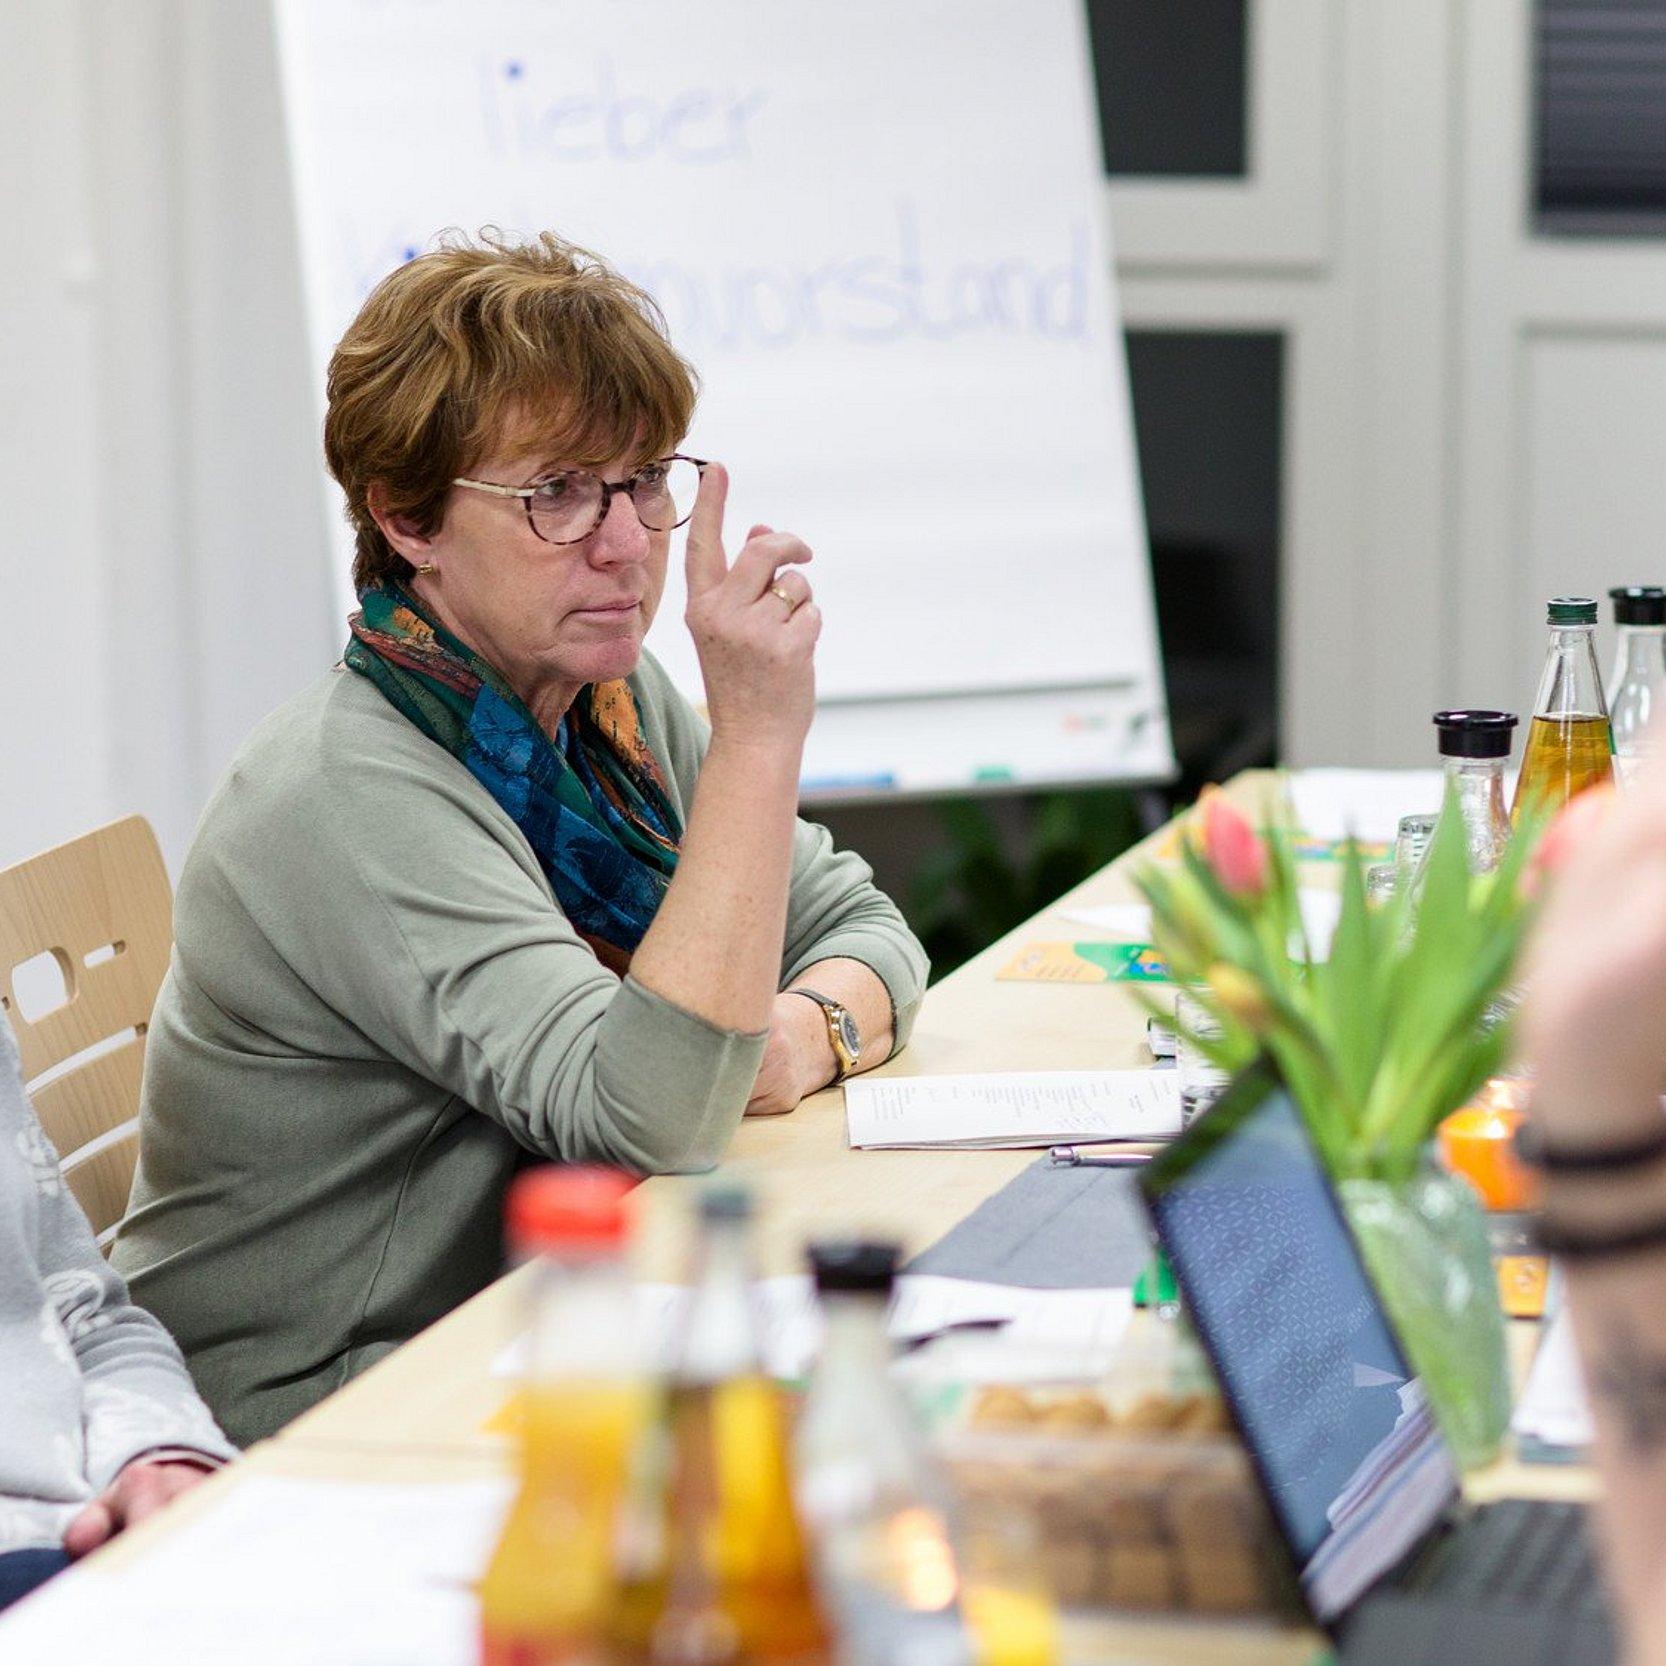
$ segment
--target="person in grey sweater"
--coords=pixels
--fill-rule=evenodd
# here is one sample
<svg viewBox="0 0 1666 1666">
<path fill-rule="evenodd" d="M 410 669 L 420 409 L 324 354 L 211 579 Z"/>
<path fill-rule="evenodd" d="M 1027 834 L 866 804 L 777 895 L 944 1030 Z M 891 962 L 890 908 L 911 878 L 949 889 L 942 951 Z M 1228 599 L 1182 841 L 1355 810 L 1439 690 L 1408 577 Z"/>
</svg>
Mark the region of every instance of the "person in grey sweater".
<svg viewBox="0 0 1666 1666">
<path fill-rule="evenodd" d="M 331 359 L 325 450 L 357 530 L 357 613 L 342 664 L 272 714 L 235 758 L 202 818 L 175 897 L 175 952 L 149 1031 L 138 1178 L 114 1259 L 180 1341 L 204 1395 L 235 1439 L 268 1435 L 488 1282 L 501 1268 L 500 1206 L 508 1177 L 528 1157 L 609 1163 L 642 1174 L 715 1165 L 743 1114 L 785 1114 L 811 1091 L 882 1061 L 905 1043 L 925 984 L 926 956 L 866 865 L 795 814 L 821 621 L 803 570 L 812 552 L 793 535 L 754 525 L 731 560 L 724 542 L 725 471 L 680 452 L 695 389 L 650 300 L 597 260 L 548 235 L 528 245 L 454 243 L 404 264 L 375 289 Z M 709 721 L 696 712 L 642 646 L 666 582 L 672 530 L 686 523 L 687 626 L 701 661 Z"/>
<path fill-rule="evenodd" d="M 85 1217 L 62 1179 L 56 1154 L 27 1101 L 15 1038 L 0 1015 L 0 1608 L 125 1526 L 152 1513 L 234 1454 L 192 1385 L 177 1348 L 157 1320 L 131 1303 L 122 1281 L 104 1262 Z"/>
</svg>

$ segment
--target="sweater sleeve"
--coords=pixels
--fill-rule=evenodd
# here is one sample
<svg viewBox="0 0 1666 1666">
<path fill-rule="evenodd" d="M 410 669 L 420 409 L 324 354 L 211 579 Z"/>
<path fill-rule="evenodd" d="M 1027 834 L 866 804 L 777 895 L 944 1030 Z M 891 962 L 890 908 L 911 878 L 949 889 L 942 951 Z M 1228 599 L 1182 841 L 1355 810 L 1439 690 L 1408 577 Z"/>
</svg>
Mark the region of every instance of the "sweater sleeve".
<svg viewBox="0 0 1666 1666">
<path fill-rule="evenodd" d="M 304 839 L 256 846 L 228 885 L 249 904 L 261 929 L 279 937 L 292 969 L 380 1049 L 498 1123 L 524 1148 L 556 1160 L 606 1162 L 644 1173 L 702 1170 L 716 1164 L 740 1119 L 761 1059 L 765 1037 L 720 1029 L 605 968 L 567 920 L 520 831 L 461 766 L 416 769 L 397 754 L 354 760 L 328 777 L 328 789 L 311 805 Z"/>
<path fill-rule="evenodd" d="M 871 867 L 853 852 L 837 849 L 827 828 L 801 818 L 796 824 L 791 885 L 780 988 L 784 988 L 811 965 L 829 958 L 850 958 L 866 964 L 884 983 L 893 1007 L 893 1053 L 907 1043 L 926 985 L 930 965 L 924 950 L 892 900 L 874 884 Z M 706 725 L 654 661 L 644 656 L 642 675 L 664 728 L 666 753 L 686 799 L 691 797 L 710 736 Z"/>
<path fill-rule="evenodd" d="M 34 1268 L 14 1269 L 12 1277 L 38 1279 L 47 1309 L 55 1316 L 61 1341 L 72 1353 L 80 1375 L 80 1411 L 86 1482 L 93 1493 L 101 1492 L 131 1460 L 160 1448 L 185 1449 L 218 1462 L 236 1455 L 196 1391 L 175 1343 L 155 1317 L 130 1302 L 124 1280 L 104 1261 L 84 1214 L 63 1180 L 56 1153 L 24 1097 L 13 1037 L 0 1019 L 0 1091 L 12 1103 L 0 1122 L 18 1125 L 15 1146 L 33 1180 L 37 1201 Z M 12 1366 L 27 1378 L 27 1361 L 13 1361 Z"/>
<path fill-rule="evenodd" d="M 893 1013 L 893 1054 L 906 1045 L 925 989 L 929 966 L 924 950 L 892 901 L 874 885 L 871 868 L 853 852 L 837 850 L 826 828 L 800 819 L 795 838 L 794 865 L 782 984 L 783 988 L 817 961 L 840 957 L 863 962 L 880 978 L 890 997 Z"/>
</svg>

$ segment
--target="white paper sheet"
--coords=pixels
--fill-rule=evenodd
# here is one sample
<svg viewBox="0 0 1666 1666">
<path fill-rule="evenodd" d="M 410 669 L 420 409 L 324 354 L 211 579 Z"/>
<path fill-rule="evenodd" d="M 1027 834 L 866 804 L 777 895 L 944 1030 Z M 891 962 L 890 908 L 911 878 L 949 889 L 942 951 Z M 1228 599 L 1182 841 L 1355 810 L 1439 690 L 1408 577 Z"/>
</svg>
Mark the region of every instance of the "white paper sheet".
<svg viewBox="0 0 1666 1666">
<path fill-rule="evenodd" d="M 1400 816 L 1417 813 L 1438 813 L 1442 800 L 1444 777 L 1440 769 L 1377 770 L 1332 768 L 1303 770 L 1293 774 L 1289 788 L 1298 830 L 1318 839 L 1341 839 L 1351 833 L 1362 840 L 1393 840 Z"/>
<path fill-rule="evenodd" d="M 94 1565 L 55 1579 L 0 1619 L 0 1660 L 7 1662 L 120 1660 L 124 1666 L 296 1666 L 410 1666 L 474 1666 L 478 1651 L 477 1604 L 471 1587 L 484 1568 L 510 1496 L 509 1480 L 413 1485 L 359 1484 L 254 1476 L 230 1491 L 213 1509 L 161 1542 L 141 1559 L 108 1572 Z"/>
<path fill-rule="evenodd" d="M 906 1274 L 898 1279 L 889 1319 L 889 1333 L 897 1342 L 916 1342 L 959 1326 L 1007 1321 L 1018 1309 L 1018 1297 L 1001 1287 L 930 1275 Z M 804 1274 L 758 1280 L 753 1288 L 764 1366 L 774 1376 L 788 1380 L 801 1377 L 819 1352 L 823 1337 L 823 1318 L 811 1278 Z M 686 1285 L 646 1284 L 637 1286 L 638 1318 L 649 1341 L 649 1352 L 662 1368 L 670 1365 L 692 1291 Z M 519 1336 L 494 1358 L 490 1371 L 496 1377 L 519 1377 L 527 1367 L 527 1340 Z"/>
<path fill-rule="evenodd" d="M 1076 907 L 1061 911 L 1063 918 L 1088 927 L 1110 941 L 1147 943 L 1151 940 L 1152 923 L 1149 907 L 1143 904 L 1118 903 L 1109 905 Z M 1305 886 L 1298 889 L 1298 903 L 1314 959 L 1325 960 L 1340 917 L 1341 897 L 1337 891 Z"/>
<path fill-rule="evenodd" d="M 1073 907 L 1061 911 L 1063 918 L 1089 927 L 1112 942 L 1150 942 L 1151 916 L 1149 907 L 1142 903 L 1118 903 L 1106 905 Z"/>
<path fill-rule="evenodd" d="M 867 1149 L 932 1148 L 963 1149 L 1047 1146 L 1055 1143 L 1166 1139 L 1180 1132 L 1179 1079 L 1174 1071 L 1121 1070 L 857 1079 L 844 1087 L 850 1145 Z"/>
<path fill-rule="evenodd" d="M 1547 1325 L 1511 1423 L 1515 1433 L 1557 1448 L 1588 1448 L 1595 1433 L 1566 1305 L 1559 1307 Z"/>
<path fill-rule="evenodd" d="M 1013 1318 L 997 1330 L 949 1332 L 920 1353 L 906 1357 L 898 1368 L 908 1377 L 970 1382 L 1056 1382 L 1101 1376 L 1110 1368 L 1133 1316 L 1132 1291 L 1125 1288 L 1042 1290 L 965 1282 L 967 1302 L 977 1302 L 981 1290 L 1012 1303 Z"/>
</svg>

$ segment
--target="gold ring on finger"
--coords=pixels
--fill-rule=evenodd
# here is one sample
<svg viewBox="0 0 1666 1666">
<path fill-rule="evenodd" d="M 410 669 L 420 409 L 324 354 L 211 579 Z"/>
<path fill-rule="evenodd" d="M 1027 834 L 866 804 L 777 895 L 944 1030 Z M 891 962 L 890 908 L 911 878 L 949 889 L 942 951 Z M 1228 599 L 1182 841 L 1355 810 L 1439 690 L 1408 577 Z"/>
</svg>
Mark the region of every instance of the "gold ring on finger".
<svg viewBox="0 0 1666 1666">
<path fill-rule="evenodd" d="M 795 612 L 801 602 L 781 584 L 777 583 L 770 586 L 770 593 L 776 596 L 786 605 L 788 616 Z"/>
</svg>

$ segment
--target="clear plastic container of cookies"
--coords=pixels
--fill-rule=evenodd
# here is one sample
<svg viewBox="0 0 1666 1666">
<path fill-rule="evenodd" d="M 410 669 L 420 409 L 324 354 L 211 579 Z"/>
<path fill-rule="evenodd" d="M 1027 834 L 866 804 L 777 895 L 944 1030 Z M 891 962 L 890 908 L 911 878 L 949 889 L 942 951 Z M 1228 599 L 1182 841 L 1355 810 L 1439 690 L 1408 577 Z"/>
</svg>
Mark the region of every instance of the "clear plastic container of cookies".
<svg viewBox="0 0 1666 1666">
<path fill-rule="evenodd" d="M 972 1522 L 1020 1514 L 1031 1522 L 1052 1596 L 1061 1607 L 1232 1616 L 1294 1614 L 1290 1577 L 1249 1464 L 1212 1387 L 1177 1387 L 1172 1379 L 1158 1386 L 1127 1379 L 1100 1386 L 994 1386 L 970 1389 L 955 1415 L 939 1428 L 938 1447 Z"/>
</svg>

